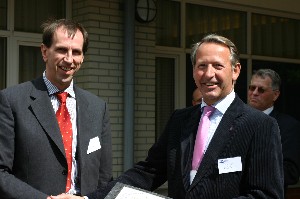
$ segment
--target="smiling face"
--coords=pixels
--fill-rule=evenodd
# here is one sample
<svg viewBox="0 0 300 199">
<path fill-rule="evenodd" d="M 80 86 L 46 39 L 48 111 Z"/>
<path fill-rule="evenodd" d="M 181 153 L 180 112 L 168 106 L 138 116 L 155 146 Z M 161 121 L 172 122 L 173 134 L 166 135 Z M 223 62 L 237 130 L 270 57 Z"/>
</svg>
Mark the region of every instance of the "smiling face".
<svg viewBox="0 0 300 199">
<path fill-rule="evenodd" d="M 197 50 L 196 55 L 195 64 L 193 70 L 193 75 L 195 82 L 197 86 L 200 90 L 203 96 L 204 101 L 209 105 L 213 104 L 227 96 L 232 90 L 234 86 L 234 81 L 236 81 L 239 75 L 241 66 L 238 62 L 234 68 L 232 68 L 230 57 L 230 51 L 228 47 L 224 45 L 220 44 L 212 43 L 202 43 Z"/>
<path fill-rule="evenodd" d="M 46 75 L 47 79 L 59 89 L 62 90 L 66 89 L 70 84 L 72 80 L 74 75 L 80 68 L 84 58 L 82 49 L 83 47 L 83 36 L 81 32 L 77 31 L 73 37 L 68 35 L 67 31 L 63 27 L 59 27 L 55 32 L 53 36 L 53 40 L 52 44 L 49 48 L 42 44 L 41 46 L 41 50 L 43 58 L 46 64 Z"/>
</svg>

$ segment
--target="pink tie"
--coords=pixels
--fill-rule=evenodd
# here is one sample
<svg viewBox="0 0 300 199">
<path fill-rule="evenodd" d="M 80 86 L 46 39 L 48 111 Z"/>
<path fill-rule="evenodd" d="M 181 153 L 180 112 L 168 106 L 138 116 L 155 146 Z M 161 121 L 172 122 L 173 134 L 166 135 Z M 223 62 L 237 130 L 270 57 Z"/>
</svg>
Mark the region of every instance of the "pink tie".
<svg viewBox="0 0 300 199">
<path fill-rule="evenodd" d="M 192 170 L 197 170 L 199 166 L 203 156 L 205 148 L 206 141 L 210 123 L 209 116 L 214 112 L 215 108 L 210 106 L 205 106 L 204 108 L 203 117 L 202 117 L 198 127 L 194 149 L 192 165 Z"/>
<path fill-rule="evenodd" d="M 63 143 L 65 148 L 65 152 L 67 161 L 68 168 L 67 181 L 66 188 L 66 192 L 68 192 L 71 187 L 71 180 L 72 160 L 72 125 L 69 113 L 66 106 L 66 100 L 68 95 L 67 91 L 62 93 L 58 93 L 56 94 L 58 99 L 60 103 L 60 105 L 56 113 L 56 115 L 60 129 L 62 135 Z"/>
</svg>

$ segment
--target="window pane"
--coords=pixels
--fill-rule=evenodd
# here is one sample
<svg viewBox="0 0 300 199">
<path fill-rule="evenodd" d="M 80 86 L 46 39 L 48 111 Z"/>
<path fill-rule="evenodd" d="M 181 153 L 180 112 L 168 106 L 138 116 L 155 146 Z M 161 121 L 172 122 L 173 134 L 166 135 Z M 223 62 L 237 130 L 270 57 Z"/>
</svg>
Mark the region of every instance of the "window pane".
<svg viewBox="0 0 300 199">
<path fill-rule="evenodd" d="M 235 43 L 241 53 L 246 53 L 246 12 L 237 11 L 225 9 L 204 6 L 192 4 L 186 4 L 186 48 L 190 48 L 193 43 L 200 41 L 203 37 L 209 33 L 216 33 L 221 35 L 227 37 Z"/>
<path fill-rule="evenodd" d="M 197 87 L 193 78 L 193 69 L 190 57 L 190 54 L 186 54 L 186 105 L 187 107 L 192 106 L 192 95 L 195 88 Z"/>
<path fill-rule="evenodd" d="M 35 78 L 41 75 L 45 69 L 45 65 L 42 59 L 40 49 L 39 47 L 21 46 L 20 45 L 19 52 L 20 56 L 19 57 L 19 83 L 34 79 Z"/>
<path fill-rule="evenodd" d="M 7 46 L 6 42 L 6 38 L 1 38 L 0 36 L 0 90 L 5 88 L 6 86 L 6 65 L 7 65 L 6 60 L 7 54 L 6 56 L 7 49 L 6 51 Z"/>
<path fill-rule="evenodd" d="M 66 2 L 65 0 L 42 0 L 44 1 L 36 0 L 15 0 L 15 30 L 18 31 L 31 32 L 40 33 L 41 31 L 40 25 L 46 20 L 49 18 L 54 18 L 56 19 L 61 18 L 65 18 Z"/>
<path fill-rule="evenodd" d="M 300 58 L 300 40 L 299 36 L 300 32 L 300 20 L 297 20 L 279 17 L 270 16 L 257 14 L 252 14 L 252 45 L 253 51 L 252 49 L 253 54 L 258 55 L 271 56 L 275 57 L 294 58 Z"/>
<path fill-rule="evenodd" d="M 5 0 L 0 0 L 0 29 L 5 30 L 7 29 L 7 1 Z"/>
<path fill-rule="evenodd" d="M 300 116 L 299 114 L 300 110 L 300 106 L 297 105 L 300 100 L 300 93 L 298 92 L 300 83 L 300 64 L 284 63 L 277 62 L 263 61 L 254 60 L 253 63 L 253 71 L 257 70 L 261 68 L 269 68 L 277 72 L 281 78 L 282 83 L 281 84 L 280 95 L 278 99 L 276 101 L 274 106 L 280 111 L 291 115 L 299 120 L 300 120 Z"/>
<path fill-rule="evenodd" d="M 180 4 L 179 2 L 160 0 L 156 2 L 158 3 L 157 7 L 156 28 L 156 45 L 162 46 L 179 47 L 180 45 Z"/>
<path fill-rule="evenodd" d="M 175 84 L 174 80 L 175 68 L 175 60 L 171 58 L 156 58 L 156 139 L 160 136 L 163 131 L 168 120 L 174 110 L 174 88 Z"/>
<path fill-rule="evenodd" d="M 247 90 L 248 92 L 247 83 L 247 60 L 245 59 L 240 59 L 241 67 L 240 75 L 239 76 L 234 87 L 234 90 L 244 103 L 247 103 Z"/>
</svg>

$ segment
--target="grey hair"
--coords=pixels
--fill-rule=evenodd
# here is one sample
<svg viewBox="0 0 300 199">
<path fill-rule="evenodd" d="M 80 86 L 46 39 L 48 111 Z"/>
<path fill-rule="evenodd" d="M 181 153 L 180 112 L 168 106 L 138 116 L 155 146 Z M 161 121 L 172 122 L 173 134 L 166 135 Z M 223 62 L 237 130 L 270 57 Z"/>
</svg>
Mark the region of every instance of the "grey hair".
<svg viewBox="0 0 300 199">
<path fill-rule="evenodd" d="M 210 34 L 206 36 L 200 41 L 192 45 L 191 55 L 190 56 L 193 67 L 195 66 L 196 62 L 196 54 L 201 44 L 206 43 L 214 43 L 223 45 L 227 46 L 230 51 L 230 57 L 232 68 L 235 68 L 236 64 L 239 63 L 239 53 L 237 48 L 233 42 L 226 38 L 222 36 L 215 34 Z"/>
<path fill-rule="evenodd" d="M 256 71 L 255 71 L 252 76 L 257 76 L 263 78 L 261 79 L 266 79 L 264 78 L 269 77 L 272 81 L 272 85 L 271 85 L 273 90 L 279 90 L 281 85 L 281 79 L 278 73 L 271 69 L 260 69 Z"/>
</svg>

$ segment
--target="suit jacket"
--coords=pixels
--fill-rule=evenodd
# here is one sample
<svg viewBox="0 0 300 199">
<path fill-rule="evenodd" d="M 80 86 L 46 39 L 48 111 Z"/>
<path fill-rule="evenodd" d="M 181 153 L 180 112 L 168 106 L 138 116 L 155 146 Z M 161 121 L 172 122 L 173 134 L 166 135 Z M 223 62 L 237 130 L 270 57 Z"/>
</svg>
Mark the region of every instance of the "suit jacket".
<svg viewBox="0 0 300 199">
<path fill-rule="evenodd" d="M 167 124 L 164 132 L 158 141 L 151 148 L 145 161 L 140 162 L 120 176 L 114 181 L 110 183 L 106 189 L 102 189 L 88 195 L 89 199 L 103 198 L 114 185 L 117 181 L 144 189 L 153 191 L 168 180 L 168 196 L 175 199 L 213 199 L 252 198 L 283 198 L 283 172 L 281 146 L 278 125 L 274 119 L 246 105 L 236 96 L 234 100 L 227 110 L 217 128 L 213 137 L 203 158 L 200 166 L 192 184 L 190 184 L 190 174 L 195 138 L 201 113 L 200 106 L 192 107 L 175 111 Z M 219 174 L 218 160 L 236 157 L 241 157 L 242 171 Z"/>
<path fill-rule="evenodd" d="M 50 100 L 47 89 L 42 77 L 32 81 L 23 83 L 0 91 L 0 195 L 2 199 L 11 198 L 34 199 L 44 199 L 49 195 L 56 195 L 65 192 L 67 168 L 67 164 L 65 156 L 63 143 L 53 107 Z M 77 128 L 78 134 L 77 153 L 76 157 L 79 165 L 77 182 L 80 186 L 82 194 L 86 194 L 106 184 L 111 179 L 112 171 L 110 123 L 107 104 L 96 96 L 75 86 L 74 89 L 76 95 L 77 111 Z M 101 148 L 89 154 L 87 152 L 90 139 L 97 137 L 100 139 Z"/>
<path fill-rule="evenodd" d="M 284 180 L 285 188 L 286 186 L 295 184 L 298 182 L 300 174 L 300 122 L 298 121 L 294 118 L 286 114 L 278 112 L 277 110 L 273 109 L 273 110 L 270 114 L 270 116 L 275 118 L 277 121 L 279 126 L 281 137 L 282 148 L 283 156 L 284 176 Z"/>
</svg>

